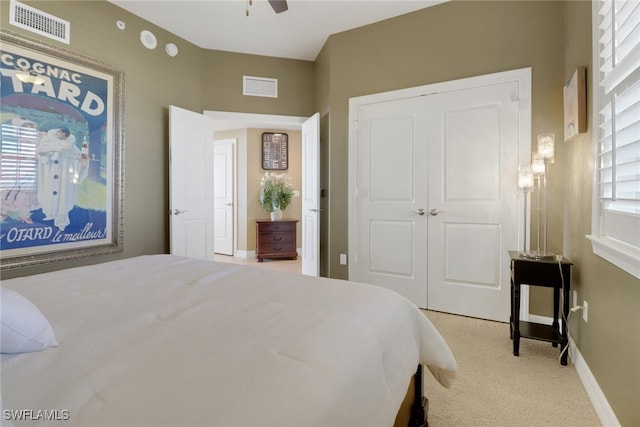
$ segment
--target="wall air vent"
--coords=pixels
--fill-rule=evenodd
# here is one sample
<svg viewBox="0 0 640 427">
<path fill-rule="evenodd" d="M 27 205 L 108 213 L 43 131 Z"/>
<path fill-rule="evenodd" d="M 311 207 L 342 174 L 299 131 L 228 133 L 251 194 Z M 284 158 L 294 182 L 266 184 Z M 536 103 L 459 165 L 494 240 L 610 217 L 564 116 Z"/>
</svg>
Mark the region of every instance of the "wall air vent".
<svg viewBox="0 0 640 427">
<path fill-rule="evenodd" d="M 70 23 L 67 21 L 54 16 L 22 3 L 16 0 L 11 0 L 10 5 L 10 24 L 46 37 L 68 44 L 70 43 Z"/>
<path fill-rule="evenodd" d="M 278 79 L 247 76 L 243 76 L 243 95 L 248 96 L 253 96 L 277 98 L 278 96 Z"/>
</svg>

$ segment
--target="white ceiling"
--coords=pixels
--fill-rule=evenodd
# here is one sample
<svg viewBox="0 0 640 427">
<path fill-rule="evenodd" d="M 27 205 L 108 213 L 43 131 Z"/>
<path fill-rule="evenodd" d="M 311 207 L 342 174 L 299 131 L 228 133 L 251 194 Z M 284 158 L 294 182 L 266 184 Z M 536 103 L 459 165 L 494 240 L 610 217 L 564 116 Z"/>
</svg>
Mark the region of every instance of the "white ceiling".
<svg viewBox="0 0 640 427">
<path fill-rule="evenodd" d="M 252 5 L 248 6 L 248 0 L 109 0 L 114 4 L 202 48 L 313 61 L 330 35 L 441 3 L 446 0 L 288 0 L 289 10 L 276 15 L 266 0 L 254 0 Z M 248 7 L 249 16 L 245 13 Z"/>
</svg>

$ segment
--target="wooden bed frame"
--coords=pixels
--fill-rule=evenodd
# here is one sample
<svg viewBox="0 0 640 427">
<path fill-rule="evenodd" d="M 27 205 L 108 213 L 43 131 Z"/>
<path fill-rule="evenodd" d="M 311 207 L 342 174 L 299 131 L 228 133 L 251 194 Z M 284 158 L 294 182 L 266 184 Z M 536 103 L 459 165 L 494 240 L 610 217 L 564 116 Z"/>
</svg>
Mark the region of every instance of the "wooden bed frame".
<svg viewBox="0 0 640 427">
<path fill-rule="evenodd" d="M 423 373 L 423 369 L 422 365 L 418 365 L 416 373 L 414 374 L 408 389 L 407 394 L 402 404 L 394 423 L 394 427 L 428 427 L 427 415 L 428 409 L 428 399 L 424 398 Z"/>
</svg>

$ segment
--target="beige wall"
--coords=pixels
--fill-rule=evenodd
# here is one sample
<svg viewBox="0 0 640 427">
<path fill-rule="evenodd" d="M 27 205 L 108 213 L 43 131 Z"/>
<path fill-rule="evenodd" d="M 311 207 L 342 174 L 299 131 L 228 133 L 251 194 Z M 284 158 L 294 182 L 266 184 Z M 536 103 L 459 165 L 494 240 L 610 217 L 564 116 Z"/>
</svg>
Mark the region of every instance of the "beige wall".
<svg viewBox="0 0 640 427">
<path fill-rule="evenodd" d="M 162 253 L 168 251 L 168 106 L 173 105 L 196 111 L 202 111 L 201 81 L 203 73 L 202 50 L 104 1 L 79 2 L 59 1 L 24 2 L 69 21 L 71 30 L 71 41 L 69 45 L 42 38 L 8 25 L 9 0 L 1 0 L 1 28 L 23 34 L 112 65 L 124 70 L 124 173 L 126 178 L 124 187 L 124 252 L 111 255 L 48 264 L 32 268 L 13 270 L 1 273 L 4 278 L 151 253 Z M 155 32 L 160 47 L 170 41 L 179 45 L 180 53 L 174 58 L 167 57 L 163 49 L 148 50 L 139 42 L 139 34 L 144 28 Z M 115 22 L 119 19 L 126 21 L 126 31 L 117 30 Z"/>
<path fill-rule="evenodd" d="M 321 111 L 322 186 L 324 190 L 321 247 L 323 272 L 335 277 L 347 277 L 347 268 L 338 264 L 338 255 L 347 251 L 347 173 L 348 101 L 350 97 L 530 66 L 533 70 L 532 136 L 546 130 L 562 135 L 562 85 L 575 65 L 590 65 L 590 1 L 531 1 L 453 1 L 374 25 L 331 36 L 315 63 L 202 50 L 104 1 L 24 1 L 71 22 L 72 44 L 59 46 L 120 67 L 125 71 L 125 250 L 121 254 L 52 264 L 2 273 L 4 278 L 168 250 L 168 203 L 167 106 L 172 104 L 195 111 L 214 110 L 305 116 Z M 640 286 L 637 280 L 594 254 L 584 235 L 590 233 L 591 189 L 593 165 L 590 133 L 569 144 L 559 144 L 557 161 L 550 171 L 550 250 L 564 253 L 574 262 L 573 285 L 589 304 L 589 323 L 571 322 L 570 328 L 582 354 L 622 425 L 640 425 L 640 408 L 636 401 L 640 393 L 640 333 Z M 241 96 L 241 75 L 279 78 L 279 100 Z M 145 28 L 154 31 L 161 46 L 170 41 L 178 45 L 181 54 L 171 59 L 160 49 L 149 51 L 141 46 L 138 33 Z M 548 315 L 546 295 L 533 293 L 533 312 Z M 1 27 L 8 28 L 8 0 L 0 1 Z M 116 19 L 127 21 L 126 32 L 115 29 Z M 247 181 L 245 199 L 248 205 L 253 199 Z M 253 239 L 245 235 L 247 248 Z M 249 159 L 249 151 L 238 155 Z M 249 146 L 248 130 L 243 137 Z"/>
<path fill-rule="evenodd" d="M 564 217 L 563 240 L 564 254 L 574 262 L 572 282 L 572 287 L 577 290 L 580 304 L 585 300 L 589 303 L 588 323 L 582 322 L 580 314 L 570 321 L 570 331 L 590 369 L 594 374 L 621 424 L 625 426 L 640 426 L 640 406 L 637 401 L 640 394 L 640 281 L 593 253 L 590 241 L 584 237 L 591 233 L 592 189 L 594 160 L 592 139 L 593 127 L 592 118 L 593 106 L 590 99 L 593 71 L 590 30 L 591 22 L 591 2 L 565 2 L 565 34 L 564 77 L 568 79 L 577 66 L 587 65 L 588 132 L 574 141 L 564 144 L 565 157 L 560 178 L 564 185 L 561 202 Z"/>
<path fill-rule="evenodd" d="M 328 77 L 328 105 L 331 116 L 329 141 L 330 163 L 329 186 L 329 270 L 332 277 L 347 277 L 349 268 L 338 264 L 339 253 L 347 253 L 347 190 L 343 184 L 348 179 L 348 99 L 352 97 L 532 66 L 533 95 L 532 128 L 533 137 L 540 132 L 550 131 L 559 134 L 562 128 L 561 119 L 562 55 L 563 8 L 561 2 L 455 2 L 447 3 L 372 25 L 331 36 L 322 56 L 318 58 L 319 67 Z M 557 205 L 552 205 L 550 215 L 551 230 L 550 249 L 561 251 L 562 209 Z M 318 74 L 318 82 L 326 82 L 327 76 Z M 551 178 L 551 186 L 557 185 L 557 181 Z"/>
<path fill-rule="evenodd" d="M 315 75 L 313 62 L 209 50 L 204 50 L 203 55 L 204 76 L 203 87 L 203 106 L 205 110 L 239 112 L 246 112 L 298 116 L 310 116 L 315 112 L 314 107 L 315 103 L 314 88 Z M 243 75 L 278 79 L 278 98 L 250 97 L 242 95 Z"/>
</svg>

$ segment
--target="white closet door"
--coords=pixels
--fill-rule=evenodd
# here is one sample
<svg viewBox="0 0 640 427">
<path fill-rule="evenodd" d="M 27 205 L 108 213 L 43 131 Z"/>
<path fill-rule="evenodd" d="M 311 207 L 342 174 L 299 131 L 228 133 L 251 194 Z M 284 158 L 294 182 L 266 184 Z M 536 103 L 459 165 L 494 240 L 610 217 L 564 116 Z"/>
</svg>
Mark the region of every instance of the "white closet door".
<svg viewBox="0 0 640 427">
<path fill-rule="evenodd" d="M 400 293 L 421 307 L 427 307 L 427 268 L 426 264 L 427 232 L 426 156 L 427 152 L 425 106 L 424 100 L 420 98 L 379 103 L 362 106 L 358 111 L 357 174 L 356 183 L 357 205 L 357 218 L 356 223 L 358 240 L 357 255 L 357 280 L 380 285 Z"/>
<path fill-rule="evenodd" d="M 350 216 L 350 279 L 380 285 L 408 297 L 419 307 L 506 322 L 509 318 L 509 292 L 510 286 L 508 250 L 519 248 L 519 233 L 522 227 L 517 196 L 517 167 L 530 153 L 530 109 L 530 70 L 526 69 L 422 87 L 420 96 L 387 94 L 371 95 L 351 105 L 352 131 L 355 135 L 350 142 Z"/>
<path fill-rule="evenodd" d="M 518 248 L 517 217 L 518 120 L 519 110 L 517 81 L 443 93 L 433 97 L 428 116 L 428 204 L 429 208 L 428 245 L 428 307 L 434 310 L 508 322 L 510 306 L 509 258 L 506 250 Z"/>
</svg>

